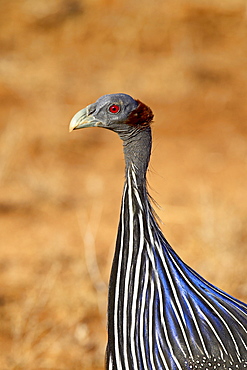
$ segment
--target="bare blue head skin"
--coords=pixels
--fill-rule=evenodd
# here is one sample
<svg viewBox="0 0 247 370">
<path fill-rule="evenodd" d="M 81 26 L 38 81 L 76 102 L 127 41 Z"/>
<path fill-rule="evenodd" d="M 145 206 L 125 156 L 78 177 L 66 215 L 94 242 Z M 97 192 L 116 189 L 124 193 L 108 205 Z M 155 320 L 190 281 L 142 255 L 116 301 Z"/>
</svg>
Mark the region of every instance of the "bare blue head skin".
<svg viewBox="0 0 247 370">
<path fill-rule="evenodd" d="M 117 133 L 123 141 L 126 166 L 126 173 L 131 165 L 132 165 L 139 170 L 140 178 L 140 182 L 143 182 L 149 161 L 152 141 L 150 124 L 152 120 L 153 116 L 151 109 L 144 104 L 128 95 L 121 93 L 116 94 L 110 94 L 102 96 L 94 103 L 79 111 L 72 119 L 69 127 L 70 131 L 82 128 L 91 127 L 99 127 L 109 129 Z"/>
<path fill-rule="evenodd" d="M 70 131 L 77 129 L 88 127 L 101 127 L 105 128 L 110 129 L 117 132 L 122 132 L 123 128 L 126 128 L 123 124 L 127 121 L 129 114 L 133 111 L 138 107 L 138 102 L 128 95 L 121 93 L 116 94 L 111 94 L 105 95 L 101 97 L 94 103 L 79 111 L 72 119 L 70 125 Z M 110 108 L 114 105 L 119 106 L 119 111 L 115 113 L 110 111 Z"/>
</svg>

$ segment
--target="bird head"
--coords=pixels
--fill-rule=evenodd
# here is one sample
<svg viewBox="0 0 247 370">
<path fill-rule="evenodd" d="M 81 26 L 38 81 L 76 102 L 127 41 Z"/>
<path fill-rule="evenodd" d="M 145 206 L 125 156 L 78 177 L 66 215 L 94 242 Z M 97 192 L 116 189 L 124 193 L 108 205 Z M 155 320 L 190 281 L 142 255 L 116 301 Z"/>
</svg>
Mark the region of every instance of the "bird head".
<svg viewBox="0 0 247 370">
<path fill-rule="evenodd" d="M 121 93 L 116 94 L 110 94 L 102 96 L 94 103 L 89 105 L 75 114 L 70 123 L 69 130 L 71 131 L 77 129 L 89 127 L 100 127 L 112 130 L 120 134 L 123 133 L 130 133 L 136 129 L 141 129 L 150 125 L 153 118 L 153 114 L 150 108 L 138 100 L 133 99 L 131 96 Z"/>
</svg>

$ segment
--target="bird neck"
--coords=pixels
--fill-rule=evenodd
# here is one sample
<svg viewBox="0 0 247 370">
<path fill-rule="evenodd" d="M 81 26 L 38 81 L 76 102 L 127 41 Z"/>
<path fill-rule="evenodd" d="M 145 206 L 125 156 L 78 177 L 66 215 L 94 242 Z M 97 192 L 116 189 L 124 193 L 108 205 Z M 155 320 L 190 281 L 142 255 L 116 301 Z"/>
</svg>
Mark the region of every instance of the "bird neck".
<svg viewBox="0 0 247 370">
<path fill-rule="evenodd" d="M 149 162 L 151 152 L 152 142 L 151 129 L 149 126 L 142 129 L 137 129 L 132 131 L 131 134 L 125 135 L 120 135 L 120 137 L 123 141 L 123 147 L 125 159 L 126 179 L 130 170 L 134 168 L 136 174 L 137 184 L 138 186 L 145 185 L 146 181 L 146 174 Z"/>
</svg>

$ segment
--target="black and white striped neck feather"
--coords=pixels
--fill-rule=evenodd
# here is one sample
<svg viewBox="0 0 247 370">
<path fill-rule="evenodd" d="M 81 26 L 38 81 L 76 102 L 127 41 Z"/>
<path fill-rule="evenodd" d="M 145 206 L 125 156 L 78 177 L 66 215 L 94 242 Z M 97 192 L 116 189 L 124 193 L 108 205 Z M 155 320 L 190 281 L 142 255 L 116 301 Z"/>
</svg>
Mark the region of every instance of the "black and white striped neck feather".
<svg viewBox="0 0 247 370">
<path fill-rule="evenodd" d="M 153 118 L 152 110 L 141 102 L 121 93 L 105 95 L 76 114 L 71 121 L 70 130 L 87 127 L 102 127 L 118 133 L 123 142 L 126 168 L 121 210 L 116 246 L 109 287 L 107 365 L 107 370 L 188 370 L 192 369 L 247 370 L 247 305 L 232 297 L 209 283 L 183 262 L 174 251 L 164 237 L 155 219 L 146 189 L 146 173 L 150 157 L 152 140 L 150 124 Z"/>
<path fill-rule="evenodd" d="M 108 311 L 108 330 L 107 369 L 112 370 L 169 370 L 210 369 L 247 369 L 247 306 L 209 283 L 184 263 L 177 255 L 164 237 L 153 214 L 146 187 L 146 174 L 151 148 L 151 129 L 140 131 L 133 141 L 124 142 L 124 150 L 126 162 L 126 180 L 124 186 L 119 226 L 115 252 L 110 281 Z"/>
</svg>

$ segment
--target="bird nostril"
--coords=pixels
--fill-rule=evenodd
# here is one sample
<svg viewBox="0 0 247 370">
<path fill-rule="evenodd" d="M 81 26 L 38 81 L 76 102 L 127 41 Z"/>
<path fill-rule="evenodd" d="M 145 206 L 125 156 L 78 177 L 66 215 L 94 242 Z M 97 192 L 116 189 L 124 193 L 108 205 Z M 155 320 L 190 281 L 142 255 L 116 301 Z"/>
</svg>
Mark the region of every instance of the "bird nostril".
<svg viewBox="0 0 247 370">
<path fill-rule="evenodd" d="M 96 108 L 94 104 L 92 104 L 88 106 L 87 109 L 87 114 L 89 115 L 93 114 L 96 110 Z"/>
</svg>

